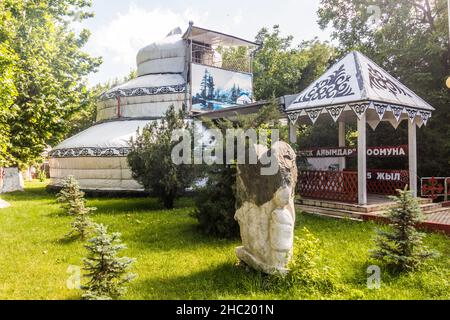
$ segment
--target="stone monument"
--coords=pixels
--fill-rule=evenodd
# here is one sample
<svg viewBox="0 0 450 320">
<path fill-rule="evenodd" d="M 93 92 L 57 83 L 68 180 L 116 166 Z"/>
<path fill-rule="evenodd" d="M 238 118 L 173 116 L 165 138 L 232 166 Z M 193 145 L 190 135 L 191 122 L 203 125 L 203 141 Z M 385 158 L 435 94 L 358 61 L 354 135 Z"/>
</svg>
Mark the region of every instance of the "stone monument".
<svg viewBox="0 0 450 320">
<path fill-rule="evenodd" d="M 234 217 L 239 223 L 243 246 L 236 249 L 236 254 L 240 260 L 255 269 L 268 274 L 280 273 L 284 274 L 288 272 L 287 266 L 292 256 L 294 235 L 295 217 L 294 197 L 297 179 L 296 153 L 286 142 L 275 142 L 270 153 L 278 165 L 278 171 L 272 175 L 262 175 L 260 169 L 264 167 L 259 160 L 257 165 L 238 165 L 237 188 L 237 205 L 238 209 Z M 254 147 L 260 160 L 269 154 L 266 147 L 259 145 Z"/>
<path fill-rule="evenodd" d="M 23 191 L 24 189 L 24 183 L 22 175 L 17 167 L 13 168 L 3 168 L 3 175 L 2 184 L 0 187 L 0 193 L 5 193 L 19 191 Z"/>
</svg>

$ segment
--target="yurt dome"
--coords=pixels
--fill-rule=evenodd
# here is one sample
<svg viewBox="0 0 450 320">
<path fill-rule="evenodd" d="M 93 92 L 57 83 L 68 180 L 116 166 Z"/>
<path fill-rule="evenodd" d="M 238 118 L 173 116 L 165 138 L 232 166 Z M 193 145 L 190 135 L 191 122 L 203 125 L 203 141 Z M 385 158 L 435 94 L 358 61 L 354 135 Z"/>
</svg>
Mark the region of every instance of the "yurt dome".
<svg viewBox="0 0 450 320">
<path fill-rule="evenodd" d="M 137 69 L 138 77 L 128 82 L 113 88 L 103 94 L 97 108 L 97 121 L 111 120 L 117 118 L 161 118 L 172 104 L 177 110 L 182 108 L 186 98 L 186 82 L 185 78 L 186 52 L 187 48 L 181 34 L 181 30 L 175 29 L 167 38 L 159 42 L 154 43 L 140 50 L 137 55 Z"/>
<path fill-rule="evenodd" d="M 126 157 L 129 151 L 129 141 L 131 137 L 135 136 L 138 129 L 144 127 L 152 121 L 162 118 L 168 109 L 172 105 L 178 110 L 182 108 L 186 100 L 186 82 L 185 78 L 186 52 L 187 48 L 181 34 L 181 30 L 175 28 L 166 39 L 152 44 L 140 50 L 137 56 L 138 77 L 111 89 L 101 95 L 97 108 L 97 124 L 90 128 L 66 140 L 54 148 L 50 154 L 50 164 L 51 186 L 60 187 L 62 182 L 67 176 L 72 175 L 78 180 L 81 188 L 85 190 L 118 191 L 143 191 L 143 187 L 132 178 Z"/>
<path fill-rule="evenodd" d="M 182 38 L 181 29 L 179 33 L 171 35 L 159 42 L 154 43 L 140 50 L 137 55 L 137 72 L 139 76 L 161 73 L 182 73 L 185 71 L 186 59 L 186 52 L 187 48 L 186 43 Z"/>
</svg>

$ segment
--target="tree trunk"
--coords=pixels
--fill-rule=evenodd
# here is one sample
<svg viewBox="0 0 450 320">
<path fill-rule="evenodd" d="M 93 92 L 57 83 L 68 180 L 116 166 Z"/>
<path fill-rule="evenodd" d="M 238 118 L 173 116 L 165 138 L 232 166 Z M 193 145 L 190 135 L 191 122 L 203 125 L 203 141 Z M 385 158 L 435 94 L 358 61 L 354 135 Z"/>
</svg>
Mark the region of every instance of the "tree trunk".
<svg viewBox="0 0 450 320">
<path fill-rule="evenodd" d="M 163 200 L 164 206 L 167 209 L 173 209 L 174 207 L 175 195 L 172 193 L 165 195 Z"/>
</svg>

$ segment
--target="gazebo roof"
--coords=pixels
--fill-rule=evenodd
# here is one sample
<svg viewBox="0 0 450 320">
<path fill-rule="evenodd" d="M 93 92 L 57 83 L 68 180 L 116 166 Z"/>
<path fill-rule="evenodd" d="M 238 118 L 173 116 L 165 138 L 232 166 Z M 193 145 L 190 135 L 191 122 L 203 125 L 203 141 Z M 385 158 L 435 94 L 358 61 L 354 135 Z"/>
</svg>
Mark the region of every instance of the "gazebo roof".
<svg viewBox="0 0 450 320">
<path fill-rule="evenodd" d="M 396 128 L 403 119 L 408 119 L 420 127 L 428 122 L 434 108 L 408 88 L 393 77 L 371 60 L 359 52 L 353 50 L 333 66 L 299 95 L 286 109 L 290 119 L 294 124 L 301 118 L 309 118 L 314 124 L 321 114 L 328 114 L 336 121 L 348 118 L 351 110 L 359 119 L 366 112 L 368 122 L 374 129 L 381 120 L 388 121 Z"/>
</svg>

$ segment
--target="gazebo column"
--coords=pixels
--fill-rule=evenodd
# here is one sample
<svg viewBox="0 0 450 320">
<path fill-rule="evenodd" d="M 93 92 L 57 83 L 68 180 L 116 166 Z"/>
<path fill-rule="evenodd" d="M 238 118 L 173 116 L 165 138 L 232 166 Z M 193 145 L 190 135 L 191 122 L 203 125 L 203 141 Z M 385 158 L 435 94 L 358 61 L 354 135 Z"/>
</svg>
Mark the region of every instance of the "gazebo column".
<svg viewBox="0 0 450 320">
<path fill-rule="evenodd" d="M 297 124 L 293 124 L 288 118 L 289 126 L 289 141 L 292 143 L 297 143 Z"/>
<path fill-rule="evenodd" d="M 346 147 L 346 133 L 345 122 L 341 121 L 339 121 L 339 130 L 338 134 L 339 138 L 339 147 Z M 345 157 L 341 157 L 340 159 L 339 157 L 339 167 L 342 172 L 345 168 L 346 170 L 346 159 Z"/>
<path fill-rule="evenodd" d="M 366 114 L 364 113 L 358 121 L 358 126 L 357 124 L 358 130 L 358 203 L 361 205 L 367 205 L 367 161 L 366 156 L 367 158 L 366 137 Z"/>
<path fill-rule="evenodd" d="M 408 121 L 408 139 L 409 161 L 409 173 L 410 185 L 410 189 L 414 197 L 417 197 L 417 156 L 416 133 L 416 124 Z"/>
</svg>

